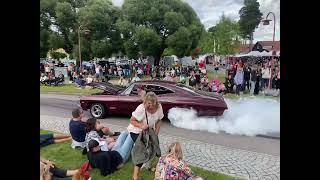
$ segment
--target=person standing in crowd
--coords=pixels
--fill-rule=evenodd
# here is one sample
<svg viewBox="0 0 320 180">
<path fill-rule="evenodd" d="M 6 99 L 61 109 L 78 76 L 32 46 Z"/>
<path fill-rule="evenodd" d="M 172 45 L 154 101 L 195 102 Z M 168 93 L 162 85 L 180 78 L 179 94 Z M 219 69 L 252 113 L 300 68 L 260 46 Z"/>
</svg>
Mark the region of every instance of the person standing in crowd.
<svg viewBox="0 0 320 180">
<path fill-rule="evenodd" d="M 201 81 L 200 70 L 197 70 L 196 73 L 195 77 L 196 81 L 196 89 L 198 90 L 200 86 Z"/>
<path fill-rule="evenodd" d="M 144 100 L 143 103 L 138 106 L 134 112 L 132 112 L 132 115 L 130 119 L 130 123 L 127 129 L 134 143 L 137 139 L 140 134 L 144 131 L 148 129 L 150 132 L 150 130 L 154 131 L 157 136 L 158 136 L 160 129 L 160 124 L 161 120 L 164 116 L 162 107 L 158 100 L 158 99 L 157 95 L 153 92 L 149 92 L 144 96 Z M 139 179 L 140 169 L 141 168 L 143 164 L 135 164 L 134 166 L 133 177 L 134 180 L 138 180 Z M 132 153 L 132 156 L 134 156 L 134 153 Z"/>
<path fill-rule="evenodd" d="M 47 63 L 45 66 L 45 72 L 48 77 L 50 72 L 51 72 L 50 67 Z"/>
<path fill-rule="evenodd" d="M 255 84 L 257 80 L 257 69 L 253 68 L 251 70 L 250 85 L 250 94 L 253 95 L 254 94 Z"/>
<path fill-rule="evenodd" d="M 231 73 L 230 76 L 229 74 L 225 81 L 224 86 L 225 84 L 226 92 L 229 93 L 233 93 L 234 82 L 234 78 L 233 80 Z"/>
<path fill-rule="evenodd" d="M 209 91 L 209 81 L 206 75 L 204 73 L 204 75 L 201 79 L 201 90 L 205 91 Z"/>
<path fill-rule="evenodd" d="M 194 87 L 196 86 L 196 80 L 195 76 L 194 71 L 191 71 L 191 73 L 189 77 L 189 86 Z"/>
<path fill-rule="evenodd" d="M 254 91 L 254 95 L 258 95 L 260 90 L 260 86 L 262 74 L 261 71 L 262 71 L 260 67 L 259 66 L 256 70 L 256 81 Z"/>
<path fill-rule="evenodd" d="M 96 77 L 99 78 L 100 74 L 100 67 L 101 67 L 98 63 L 95 68 Z"/>
<path fill-rule="evenodd" d="M 280 87 L 280 70 L 277 66 L 274 70 L 273 77 L 273 81 L 272 79 L 273 83 L 272 88 L 277 89 L 277 91 Z"/>
<path fill-rule="evenodd" d="M 263 91 L 268 88 L 269 84 L 269 80 L 271 79 L 271 68 L 266 65 L 262 68 L 262 87 Z"/>
<path fill-rule="evenodd" d="M 240 95 L 240 91 L 242 90 L 242 86 L 244 77 L 244 73 L 242 68 L 240 67 L 238 67 L 237 72 L 234 78 L 234 80 L 236 87 L 236 94 L 239 95 Z"/>
<path fill-rule="evenodd" d="M 245 65 L 243 69 L 244 69 L 244 77 L 243 90 L 248 90 L 249 92 L 250 88 L 250 67 L 248 67 Z"/>
</svg>

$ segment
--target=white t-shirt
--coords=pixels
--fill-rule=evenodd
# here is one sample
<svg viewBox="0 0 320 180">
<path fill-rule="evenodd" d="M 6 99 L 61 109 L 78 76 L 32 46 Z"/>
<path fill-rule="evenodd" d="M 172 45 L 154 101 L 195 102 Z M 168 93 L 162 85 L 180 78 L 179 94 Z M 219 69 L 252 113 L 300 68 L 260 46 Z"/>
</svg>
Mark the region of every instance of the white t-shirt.
<svg viewBox="0 0 320 180">
<path fill-rule="evenodd" d="M 99 74 L 100 72 L 100 70 L 99 66 L 95 68 L 96 74 Z"/>
<path fill-rule="evenodd" d="M 164 117 L 163 110 L 161 104 L 159 104 L 159 106 L 157 110 L 154 114 L 152 114 L 148 112 L 147 113 L 148 118 L 148 122 L 150 128 L 155 128 L 155 125 L 157 121 L 162 119 Z M 140 104 L 136 109 L 133 113 L 132 111 L 132 116 L 136 118 L 139 122 L 144 121 L 142 122 L 147 123 L 146 117 L 145 114 L 145 109 L 144 104 Z M 127 129 L 130 132 L 138 134 L 142 132 L 142 129 L 139 128 L 134 126 L 130 123 Z"/>
</svg>

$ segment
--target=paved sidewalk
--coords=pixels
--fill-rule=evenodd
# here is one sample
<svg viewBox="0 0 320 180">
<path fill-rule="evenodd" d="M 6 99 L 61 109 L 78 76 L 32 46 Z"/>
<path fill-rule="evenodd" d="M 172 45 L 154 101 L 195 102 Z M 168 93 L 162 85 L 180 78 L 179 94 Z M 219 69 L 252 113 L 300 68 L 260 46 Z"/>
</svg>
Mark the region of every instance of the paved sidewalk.
<svg viewBox="0 0 320 180">
<path fill-rule="evenodd" d="M 280 179 L 280 157 L 237 149 L 218 145 L 210 144 L 174 136 L 163 134 L 159 134 L 161 150 L 164 153 L 166 148 L 170 143 L 177 141 L 181 143 L 183 150 L 185 160 L 191 164 L 205 169 L 247 179 L 265 179 L 267 180 Z M 54 116 L 40 115 L 40 128 L 59 132 L 68 133 L 68 125 L 69 119 Z M 106 124 L 109 127 L 114 131 L 121 131 L 127 128 L 121 126 Z"/>
</svg>

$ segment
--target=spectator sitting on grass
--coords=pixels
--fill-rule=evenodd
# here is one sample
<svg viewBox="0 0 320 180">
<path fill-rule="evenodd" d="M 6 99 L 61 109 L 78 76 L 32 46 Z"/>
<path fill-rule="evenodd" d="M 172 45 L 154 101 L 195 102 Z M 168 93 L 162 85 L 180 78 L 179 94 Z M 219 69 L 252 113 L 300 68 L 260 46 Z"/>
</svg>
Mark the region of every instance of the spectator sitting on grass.
<svg viewBox="0 0 320 180">
<path fill-rule="evenodd" d="M 83 85 L 85 84 L 83 79 L 82 79 L 80 75 L 78 75 L 75 80 L 75 85 L 79 87 L 85 86 Z"/>
<path fill-rule="evenodd" d="M 55 79 L 55 83 L 56 87 L 59 83 L 63 83 L 65 78 L 64 79 L 64 75 L 61 73 L 63 72 L 59 72 L 58 78 Z"/>
<path fill-rule="evenodd" d="M 125 81 L 123 76 L 120 76 L 120 78 L 118 82 L 119 87 L 120 86 L 124 86 L 125 85 Z"/>
<path fill-rule="evenodd" d="M 198 180 L 202 180 L 202 178 L 194 175 L 188 163 L 183 160 L 182 148 L 179 142 L 175 142 L 168 146 L 167 154 L 160 157 L 158 163 L 156 167 L 155 176 L 154 180 L 175 179 L 187 179 Z"/>
<path fill-rule="evenodd" d="M 90 73 L 86 79 L 86 83 L 89 84 L 93 82 L 93 79 L 91 74 Z"/>
<path fill-rule="evenodd" d="M 137 73 L 139 77 L 141 77 L 143 73 L 143 72 L 139 66 L 137 72 Z"/>
<path fill-rule="evenodd" d="M 49 81 L 48 80 L 49 78 L 43 73 L 41 73 L 40 81 L 41 83 L 45 83 Z"/>
<path fill-rule="evenodd" d="M 89 151 L 89 147 L 88 144 L 90 140 L 94 139 L 98 141 L 101 147 L 102 152 L 103 151 L 106 151 L 111 150 L 115 143 L 115 141 L 113 138 L 105 136 L 106 135 L 101 134 L 102 136 L 99 135 L 98 131 L 103 131 L 101 130 L 105 127 L 99 122 L 101 121 L 97 121 L 96 118 L 91 118 L 87 120 L 85 129 L 86 133 L 85 141 L 86 143 L 87 151 Z"/>
<path fill-rule="evenodd" d="M 84 112 L 79 108 L 72 110 L 72 118 L 69 123 L 69 130 L 72 137 L 72 142 L 71 147 L 74 148 L 84 148 L 85 146 L 85 141 L 86 133 L 85 131 L 86 125 L 85 121 L 83 121 Z"/>
<path fill-rule="evenodd" d="M 136 72 L 134 78 L 132 78 L 131 82 L 141 81 L 140 80 L 140 79 L 137 74 Z"/>
<path fill-rule="evenodd" d="M 162 80 L 167 81 L 174 81 L 172 77 L 171 77 L 169 73 L 166 73 L 166 77 Z"/>
<path fill-rule="evenodd" d="M 186 82 L 186 78 L 185 75 L 181 74 L 180 74 L 179 78 L 179 82 L 183 84 L 187 83 Z"/>
<path fill-rule="evenodd" d="M 40 134 L 40 147 L 47 146 L 47 145 L 57 143 L 69 141 L 72 139 L 71 136 L 62 134 L 52 133 L 48 133 L 50 134 Z"/>
<path fill-rule="evenodd" d="M 102 176 L 106 176 L 121 168 L 124 164 L 129 158 L 133 145 L 133 141 L 130 136 L 128 130 L 124 130 L 120 135 L 116 142 L 111 151 L 102 151 L 99 142 L 93 139 L 88 142 L 88 146 L 89 150 L 87 157 L 89 161 L 92 168 L 97 168 L 99 169 Z"/>
<path fill-rule="evenodd" d="M 40 180 L 51 180 L 63 178 L 70 177 L 74 176 L 80 172 L 79 170 L 66 170 L 59 168 L 52 162 L 48 160 L 44 159 L 40 157 Z"/>
</svg>

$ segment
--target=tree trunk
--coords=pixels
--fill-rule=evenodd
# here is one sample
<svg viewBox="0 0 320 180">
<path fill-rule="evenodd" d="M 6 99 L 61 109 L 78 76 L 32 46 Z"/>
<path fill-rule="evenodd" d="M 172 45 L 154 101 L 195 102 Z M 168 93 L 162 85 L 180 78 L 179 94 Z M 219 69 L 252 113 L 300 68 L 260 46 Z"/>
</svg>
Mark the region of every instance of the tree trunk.
<svg viewBox="0 0 320 180">
<path fill-rule="evenodd" d="M 159 49 L 157 54 L 155 55 L 154 60 L 155 58 L 154 65 L 155 66 L 159 66 L 160 60 L 161 57 L 164 51 L 165 47 L 165 42 L 166 38 L 164 34 L 162 37 L 162 41 Z"/>
</svg>

